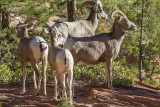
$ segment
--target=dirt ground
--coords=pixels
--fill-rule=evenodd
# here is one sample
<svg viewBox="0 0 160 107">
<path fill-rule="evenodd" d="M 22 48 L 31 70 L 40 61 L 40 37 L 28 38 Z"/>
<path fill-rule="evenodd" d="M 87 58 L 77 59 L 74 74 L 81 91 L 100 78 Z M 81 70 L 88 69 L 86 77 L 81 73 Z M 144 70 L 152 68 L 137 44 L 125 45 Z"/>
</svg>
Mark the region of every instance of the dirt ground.
<svg viewBox="0 0 160 107">
<path fill-rule="evenodd" d="M 114 91 L 106 88 L 105 89 L 103 85 L 84 84 L 86 85 L 75 84 L 75 94 L 73 104 L 74 102 L 75 107 L 123 107 L 125 106 L 130 107 L 156 107 L 160 107 L 160 92 L 158 91 L 153 90 L 144 88 L 131 87 L 127 87 L 115 88 L 115 90 Z M 23 87 L 21 85 L 17 86 L 13 86 L 0 83 L 0 102 L 2 105 L 2 107 L 56 107 L 56 106 L 59 102 L 52 100 L 53 94 L 53 85 L 47 85 L 47 93 L 48 93 L 47 97 L 43 96 L 44 95 L 35 96 L 33 92 L 33 85 L 27 86 L 27 93 L 24 95 L 20 95 L 20 91 Z"/>
</svg>

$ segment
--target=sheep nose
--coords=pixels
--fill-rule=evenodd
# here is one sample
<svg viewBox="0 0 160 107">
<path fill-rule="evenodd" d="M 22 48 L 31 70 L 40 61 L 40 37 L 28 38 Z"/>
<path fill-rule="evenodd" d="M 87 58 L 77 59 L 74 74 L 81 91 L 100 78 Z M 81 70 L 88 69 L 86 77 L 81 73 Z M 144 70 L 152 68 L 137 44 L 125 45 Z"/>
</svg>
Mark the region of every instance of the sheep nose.
<svg viewBox="0 0 160 107">
<path fill-rule="evenodd" d="M 135 31 L 137 30 L 137 26 L 134 24 L 132 24 L 131 29 Z"/>
<path fill-rule="evenodd" d="M 108 14 L 107 16 L 106 14 L 106 19 L 109 20 Z"/>
<path fill-rule="evenodd" d="M 135 24 L 134 29 L 136 32 L 137 30 L 137 26 Z"/>
</svg>

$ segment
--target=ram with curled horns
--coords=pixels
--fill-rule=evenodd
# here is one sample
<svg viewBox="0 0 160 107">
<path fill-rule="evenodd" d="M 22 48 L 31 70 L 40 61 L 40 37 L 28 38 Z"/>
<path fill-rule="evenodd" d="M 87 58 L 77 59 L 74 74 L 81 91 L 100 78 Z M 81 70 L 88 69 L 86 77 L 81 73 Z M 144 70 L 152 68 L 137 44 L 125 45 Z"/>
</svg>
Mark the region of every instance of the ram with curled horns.
<svg viewBox="0 0 160 107">
<path fill-rule="evenodd" d="M 53 29 L 57 29 L 59 33 L 59 36 L 58 34 L 56 38 L 55 36 L 55 43 L 56 41 L 58 45 L 62 45 L 68 38 L 73 37 L 89 37 L 94 35 L 95 31 L 96 30 L 98 25 L 99 19 L 108 19 L 108 15 L 104 12 L 102 5 L 102 2 L 99 0 L 94 1 L 96 2 L 92 1 L 88 1 L 84 2 L 81 6 L 81 14 L 83 14 L 83 8 L 87 6 L 91 6 L 91 10 L 89 16 L 86 20 L 80 20 L 72 22 L 56 22 L 52 27 Z"/>
<path fill-rule="evenodd" d="M 115 10 L 111 15 L 113 19 L 113 16 L 116 14 L 120 15 L 114 20 L 113 30 L 109 33 L 103 33 L 95 36 L 89 37 L 73 37 L 67 40 L 65 44 L 64 43 L 64 48 L 69 50 L 72 54 L 73 55 L 74 63 L 75 64 L 79 63 L 85 65 L 93 65 L 101 63 L 104 63 L 106 72 L 107 84 L 108 88 L 109 88 L 113 89 L 112 82 L 112 62 L 117 56 L 119 52 L 122 41 L 123 43 L 124 34 L 125 36 L 125 31 L 130 30 L 130 31 L 134 31 L 137 29 L 136 25 L 129 20 L 128 19 L 121 10 Z"/>
</svg>

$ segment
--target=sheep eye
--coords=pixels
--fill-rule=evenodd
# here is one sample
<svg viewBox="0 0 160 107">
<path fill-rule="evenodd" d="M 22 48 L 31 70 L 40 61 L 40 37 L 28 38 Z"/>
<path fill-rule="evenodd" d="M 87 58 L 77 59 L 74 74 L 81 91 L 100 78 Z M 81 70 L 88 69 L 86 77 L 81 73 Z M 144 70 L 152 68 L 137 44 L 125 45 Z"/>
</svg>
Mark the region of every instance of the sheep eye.
<svg viewBox="0 0 160 107">
<path fill-rule="evenodd" d="M 58 38 L 61 38 L 60 34 L 59 36 L 58 34 Z"/>
</svg>

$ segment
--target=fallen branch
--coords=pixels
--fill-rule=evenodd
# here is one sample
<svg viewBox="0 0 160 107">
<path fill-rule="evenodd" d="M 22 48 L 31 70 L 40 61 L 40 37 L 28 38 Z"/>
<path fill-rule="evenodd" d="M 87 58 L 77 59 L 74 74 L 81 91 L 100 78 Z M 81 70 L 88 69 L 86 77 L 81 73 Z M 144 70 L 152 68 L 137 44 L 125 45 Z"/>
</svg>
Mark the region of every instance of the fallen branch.
<svg viewBox="0 0 160 107">
<path fill-rule="evenodd" d="M 145 104 L 154 106 L 155 107 L 159 107 L 160 103 L 160 100 L 156 98 L 153 98 L 149 96 L 145 96 L 135 95 L 137 94 L 133 95 L 127 94 L 122 92 L 116 91 L 112 91 L 108 89 L 102 88 L 92 88 L 90 92 L 90 95 L 91 97 L 96 96 L 97 99 L 103 99 L 103 101 L 101 102 L 105 103 L 107 102 L 108 104 L 108 100 L 106 99 L 115 99 L 115 98 L 119 100 L 117 100 L 118 104 L 122 101 L 122 104 L 124 103 L 123 101 L 128 102 L 132 105 L 133 104 L 135 106 L 143 106 L 140 104 Z M 115 104 L 116 104 L 116 100 L 115 102 L 112 103 Z"/>
<path fill-rule="evenodd" d="M 152 89 L 156 90 L 160 90 L 160 88 L 158 87 L 153 86 L 139 81 L 135 81 L 136 83 L 142 86 Z"/>
</svg>

